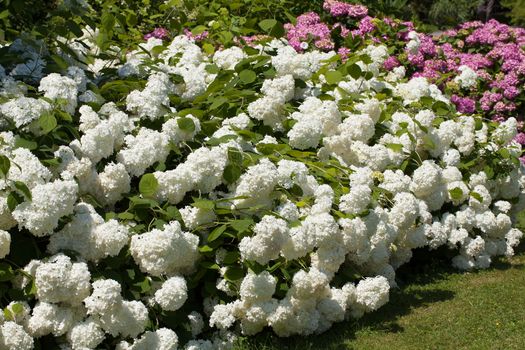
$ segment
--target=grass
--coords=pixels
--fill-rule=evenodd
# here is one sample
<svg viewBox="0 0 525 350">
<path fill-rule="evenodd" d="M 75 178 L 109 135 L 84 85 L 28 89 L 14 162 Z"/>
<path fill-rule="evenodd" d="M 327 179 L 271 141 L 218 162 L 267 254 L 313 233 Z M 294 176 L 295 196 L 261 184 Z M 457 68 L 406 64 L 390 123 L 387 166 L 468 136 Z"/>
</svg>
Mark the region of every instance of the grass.
<svg viewBox="0 0 525 350">
<path fill-rule="evenodd" d="M 525 245 L 521 245 L 517 255 L 510 259 L 503 258 L 495 261 L 490 269 L 476 272 L 462 273 L 452 269 L 444 260 L 427 259 L 419 259 L 422 263 L 412 262 L 410 267 L 398 271 L 400 288 L 392 291 L 389 303 L 373 313 L 368 314 L 359 320 L 339 323 L 323 334 L 305 337 L 278 338 L 269 332 L 265 332 L 251 339 L 242 340 L 235 350 L 265 350 L 288 349 L 292 350 L 345 349 L 525 349 Z"/>
</svg>

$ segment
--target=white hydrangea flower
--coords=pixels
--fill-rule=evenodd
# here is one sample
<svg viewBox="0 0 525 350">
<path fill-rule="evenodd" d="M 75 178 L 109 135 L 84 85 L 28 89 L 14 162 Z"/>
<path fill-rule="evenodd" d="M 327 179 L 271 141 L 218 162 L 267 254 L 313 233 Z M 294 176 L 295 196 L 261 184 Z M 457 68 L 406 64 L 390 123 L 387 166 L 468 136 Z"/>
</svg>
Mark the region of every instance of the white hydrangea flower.
<svg viewBox="0 0 525 350">
<path fill-rule="evenodd" d="M 187 206 L 179 210 L 180 213 L 185 226 L 189 229 L 192 230 L 196 228 L 201 225 L 213 222 L 217 218 L 213 210 L 194 207 L 192 206 Z"/>
<path fill-rule="evenodd" d="M 199 240 L 198 236 L 182 231 L 180 225 L 177 221 L 173 221 L 169 224 L 164 226 L 164 230 L 155 229 L 146 233 L 132 236 L 130 250 L 133 257 L 136 262 L 144 272 L 157 276 L 181 271 L 185 271 L 192 268 L 198 257 L 198 246 Z"/>
<path fill-rule="evenodd" d="M 340 197 L 339 209 L 344 213 L 353 214 L 358 214 L 365 210 L 370 202 L 371 198 L 371 189 L 367 186 L 361 185 L 351 187 L 350 192 Z"/>
<path fill-rule="evenodd" d="M 4 258 L 8 255 L 10 251 L 11 240 L 11 236 L 8 231 L 0 230 L 0 259 Z"/>
<path fill-rule="evenodd" d="M 170 278 L 163 283 L 161 288 L 155 292 L 154 298 L 156 302 L 160 305 L 163 310 L 174 311 L 180 308 L 184 304 L 187 299 L 187 289 L 186 282 L 184 278 L 179 276 L 175 276 Z"/>
<path fill-rule="evenodd" d="M 174 350 L 178 349 L 178 338 L 176 334 L 173 330 L 166 328 L 160 328 L 153 332 L 151 331 L 146 332 L 130 346 L 125 347 L 121 347 L 117 346 L 117 350 L 147 350 L 151 349 L 160 350 Z"/>
<path fill-rule="evenodd" d="M 148 310 L 142 302 L 138 301 L 129 301 L 123 300 L 120 294 L 121 290 L 120 284 L 113 280 L 98 280 L 93 283 L 93 293 L 84 300 L 88 314 L 93 316 L 99 326 L 105 331 L 113 336 L 121 335 L 124 337 L 134 337 L 143 332 L 148 320 Z"/>
<path fill-rule="evenodd" d="M 126 109 L 136 114 L 141 118 L 149 118 L 150 120 L 154 120 L 164 115 L 170 111 L 170 103 L 168 95 L 169 94 L 174 91 L 174 87 L 166 73 L 158 72 L 149 76 L 145 89 L 142 91 L 135 90 L 128 94 L 126 98 Z"/>
<path fill-rule="evenodd" d="M 46 101 L 23 96 L 21 96 L 15 99 L 12 99 L 0 105 L 0 114 L 11 120 L 17 128 L 19 128 L 30 123 L 38 118 L 45 113 L 51 110 L 51 105 Z"/>
<path fill-rule="evenodd" d="M 201 131 L 201 127 L 199 119 L 189 114 L 184 117 L 191 119 L 193 123 L 194 127 L 194 131 L 189 131 L 181 129 L 178 123 L 180 119 L 179 117 L 172 118 L 165 122 L 162 126 L 162 132 L 167 135 L 170 141 L 176 144 L 185 141 L 190 141 Z"/>
<path fill-rule="evenodd" d="M 31 151 L 25 148 L 16 148 L 11 153 L 10 161 L 13 163 L 9 170 L 7 178 L 10 180 L 23 182 L 30 190 L 37 185 L 42 185 L 49 181 L 52 176 L 51 172 L 47 169 Z"/>
<path fill-rule="evenodd" d="M 259 274 L 250 273 L 245 276 L 241 284 L 240 289 L 240 295 L 243 300 L 251 303 L 258 302 L 266 301 L 270 300 L 275 291 L 277 281 L 268 271 L 264 271 Z"/>
<path fill-rule="evenodd" d="M 13 217 L 21 227 L 27 228 L 30 232 L 36 236 L 42 236 L 50 234 L 57 226 L 60 218 L 73 212 L 74 204 L 77 199 L 78 184 L 74 181 L 66 181 L 56 180 L 56 181 L 36 186 L 31 189 L 32 200 L 24 202 L 18 205 L 12 213 Z"/>
<path fill-rule="evenodd" d="M 202 315 L 195 311 L 192 311 L 188 316 L 189 321 L 192 335 L 195 337 L 201 333 L 204 327 L 204 321 Z"/>
<path fill-rule="evenodd" d="M 128 243 L 129 237 L 128 229 L 113 219 L 106 222 L 95 210 L 90 204 L 84 203 L 78 203 L 75 208 L 75 214 L 71 222 L 65 225 L 62 230 L 52 235 L 47 250 L 54 254 L 61 250 L 72 250 L 77 252 L 83 258 L 90 261 L 97 261 L 108 256 L 116 256 L 124 246 Z"/>
<path fill-rule="evenodd" d="M 93 127 L 85 131 L 85 133 L 81 138 L 78 147 L 80 153 L 91 159 L 93 163 L 98 163 L 101 159 L 106 158 L 113 154 L 114 150 L 120 148 L 124 140 L 125 133 L 131 131 L 134 127 L 132 122 L 124 112 L 117 112 L 110 115 L 110 117 L 106 120 L 102 121 Z M 74 141 L 71 145 L 75 145 L 78 141 Z"/>
<path fill-rule="evenodd" d="M 23 326 L 19 325 L 12 321 L 8 321 L 3 323 L 0 327 L 0 348 L 8 350 L 32 350 L 34 346 L 34 341 L 32 337 L 24 330 Z"/>
<path fill-rule="evenodd" d="M 134 337 L 143 332 L 149 319 L 148 314 L 148 310 L 142 302 L 138 301 L 122 301 L 115 309 L 109 310 L 99 316 L 99 320 L 98 322 L 105 331 L 113 336 L 121 335 L 123 337 Z"/>
<path fill-rule="evenodd" d="M 213 311 L 209 319 L 209 323 L 210 327 L 216 327 L 220 329 L 227 329 L 231 327 L 235 322 L 235 317 L 233 314 L 233 304 L 218 304 L 213 307 Z"/>
<path fill-rule="evenodd" d="M 125 165 L 126 169 L 131 176 L 139 176 L 143 174 L 147 168 L 157 162 L 163 162 L 166 158 L 169 152 L 169 141 L 166 135 L 150 129 L 145 128 L 141 128 L 136 136 L 128 135 L 125 138 L 126 148 L 122 149 L 117 155 L 117 161 Z"/>
<path fill-rule="evenodd" d="M 27 328 L 29 333 L 34 337 L 41 337 L 48 334 L 52 334 L 56 337 L 60 336 L 68 332 L 72 327 L 76 317 L 81 317 L 81 315 L 74 315 L 75 311 L 79 311 L 67 307 L 63 307 L 58 305 L 45 302 L 39 302 L 33 309 L 32 314 L 28 322 Z"/>
<path fill-rule="evenodd" d="M 389 298 L 389 291 L 390 287 L 388 281 L 385 277 L 381 276 L 370 278 L 366 278 L 359 282 L 356 288 L 356 295 L 357 297 L 356 302 L 362 306 L 368 311 L 372 311 L 376 310 L 383 305 L 388 302 Z"/>
<path fill-rule="evenodd" d="M 432 161 L 428 160 L 423 162 L 423 163 L 419 168 L 415 170 L 412 176 L 412 182 L 410 186 L 411 191 L 417 196 L 420 197 L 431 195 L 441 183 L 441 169 Z"/>
<path fill-rule="evenodd" d="M 84 321 L 79 322 L 73 325 L 67 334 L 67 339 L 73 350 L 90 349 L 94 349 L 104 340 L 105 336 L 104 332 L 93 318 L 89 318 Z"/>
<path fill-rule="evenodd" d="M 238 47 L 234 46 L 227 49 L 215 51 L 213 58 L 213 62 L 220 68 L 226 70 L 232 70 L 235 68 L 236 64 L 246 57 L 246 56 L 242 49 Z"/>
<path fill-rule="evenodd" d="M 77 103 L 77 99 L 78 89 L 76 81 L 68 77 L 56 73 L 52 73 L 41 79 L 38 89 L 39 91 L 44 92 L 44 97 L 54 100 L 59 99 L 65 100 L 67 104 L 64 106 L 64 110 L 70 114 L 74 114 Z"/>
<path fill-rule="evenodd" d="M 406 83 L 402 83 L 398 84 L 395 88 L 394 93 L 404 99 L 404 104 L 406 105 L 418 101 L 421 97 L 428 96 L 442 102 L 449 103 L 448 99 L 444 97 L 442 93 L 437 86 L 433 84 L 429 84 L 426 78 L 422 77 L 417 77 L 412 79 Z"/>
<path fill-rule="evenodd" d="M 275 68 L 279 77 L 280 76 L 290 74 L 297 79 L 307 80 L 311 75 L 319 70 L 323 64 L 322 61 L 327 60 L 333 56 L 336 52 L 331 52 L 325 53 L 317 51 L 313 51 L 302 54 L 297 53 L 291 46 L 285 46 L 277 49 L 277 55 L 272 57 L 272 64 Z"/>
<path fill-rule="evenodd" d="M 62 302 L 67 304 L 74 305 L 80 304 L 90 293 L 91 285 L 90 280 L 91 276 L 86 263 L 82 262 L 72 263 L 70 258 L 61 254 L 53 255 L 47 262 L 42 263 L 37 267 L 34 275 L 37 292 L 36 294 L 38 299 L 43 302 L 54 303 L 58 303 Z"/>
<path fill-rule="evenodd" d="M 253 260 L 263 265 L 267 264 L 271 260 L 277 259 L 282 246 L 285 242 L 288 236 L 288 228 L 287 223 L 283 220 L 270 215 L 265 215 L 262 220 L 254 226 L 254 235 L 251 237 L 244 237 L 239 244 L 239 250 L 241 254 L 241 258 L 245 260 Z"/>
<path fill-rule="evenodd" d="M 458 69 L 460 73 L 459 75 L 454 78 L 454 82 L 458 83 L 462 88 L 466 88 L 468 89 L 473 87 L 477 84 L 477 80 L 478 76 L 476 72 L 476 71 L 465 65 L 461 65 Z"/>
<path fill-rule="evenodd" d="M 289 101 L 294 97 L 295 91 L 295 83 L 292 75 L 288 74 L 274 79 L 268 79 L 264 81 L 260 91 L 265 95 L 279 100 L 283 103 Z"/>
<path fill-rule="evenodd" d="M 127 172 L 124 164 L 116 163 L 108 163 L 102 172 L 98 174 L 98 180 L 101 190 L 100 196 L 103 202 L 108 205 L 112 205 L 123 197 L 123 195 L 129 192 L 131 188 L 130 184 L 131 180 L 129 175 Z"/>
<path fill-rule="evenodd" d="M 284 119 L 283 112 L 284 114 L 284 103 L 281 99 L 280 95 L 276 96 L 271 96 L 264 96 L 250 103 L 247 108 L 247 111 L 250 117 L 254 119 L 263 121 L 265 125 L 267 125 L 277 130 L 282 130 L 282 123 Z"/>
<path fill-rule="evenodd" d="M 501 145 L 505 145 L 511 141 L 516 135 L 518 130 L 517 120 L 513 117 L 510 118 L 499 124 L 497 128 L 492 135 L 492 139 L 497 143 Z"/>
<path fill-rule="evenodd" d="M 237 197 L 246 196 L 246 199 L 234 199 L 234 207 L 240 208 L 244 208 L 258 204 L 268 204 L 269 200 L 269 196 L 277 184 L 279 179 L 279 174 L 276 166 L 272 162 L 265 158 L 264 158 L 257 164 L 249 167 L 246 172 L 242 174 L 238 181 L 234 191 L 232 197 Z"/>
<path fill-rule="evenodd" d="M 93 290 L 90 296 L 84 299 L 84 303 L 86 307 L 89 314 L 99 314 L 104 312 L 104 310 L 112 309 L 121 303 L 122 300 L 121 295 L 121 287 L 119 283 L 114 280 L 108 279 L 106 280 L 98 280 L 92 283 Z"/>
</svg>

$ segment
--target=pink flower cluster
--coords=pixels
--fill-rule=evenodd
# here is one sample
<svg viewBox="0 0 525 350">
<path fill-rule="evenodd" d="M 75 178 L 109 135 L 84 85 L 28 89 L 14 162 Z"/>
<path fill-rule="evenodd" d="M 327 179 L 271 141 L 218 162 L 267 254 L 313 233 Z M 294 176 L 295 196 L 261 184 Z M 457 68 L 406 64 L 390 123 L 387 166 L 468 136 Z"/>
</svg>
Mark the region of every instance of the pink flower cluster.
<svg viewBox="0 0 525 350">
<path fill-rule="evenodd" d="M 361 5 L 355 5 L 335 0 L 326 0 L 323 5 L 323 9 L 329 12 L 333 16 L 347 16 L 356 18 L 360 18 L 365 17 L 368 13 L 368 7 Z"/>
<path fill-rule="evenodd" d="M 321 22 L 319 15 L 313 12 L 309 12 L 299 16 L 296 21 L 296 25 L 289 23 L 284 25 L 287 32 L 287 37 L 290 44 L 293 47 L 299 52 L 301 52 L 308 48 L 310 43 L 313 43 L 316 48 L 323 50 L 330 50 L 334 48 L 334 43 L 331 38 L 331 30 L 327 24 Z"/>
<path fill-rule="evenodd" d="M 169 31 L 167 29 L 163 28 L 155 28 L 153 31 L 144 35 L 144 40 L 147 40 L 151 38 L 156 38 L 160 39 L 165 40 L 169 39 L 170 35 Z"/>
<path fill-rule="evenodd" d="M 329 15 L 324 23 L 318 14 L 311 12 L 297 17 L 297 25 L 286 24 L 288 42 L 298 51 L 302 52 L 308 48 L 308 43 L 313 42 L 316 48 L 326 50 L 335 49 L 344 60 L 350 52 L 346 39 L 350 33 L 354 41 L 352 49 L 358 49 L 372 42 L 382 44 L 395 49 L 393 54 L 384 62 L 383 68 L 388 71 L 400 65 L 405 66 L 408 77 L 424 76 L 437 84 L 449 95 L 459 111 L 463 113 L 481 113 L 496 120 L 504 120 L 511 115 L 522 121 L 525 113 L 525 99 L 521 98 L 525 84 L 525 28 L 515 28 L 492 19 L 485 23 L 478 21 L 464 23 L 457 28 L 445 31 L 438 35 L 417 33 L 418 45 L 416 50 L 407 50 L 407 42 L 415 37 L 408 34 L 415 30 L 413 23 L 387 18 L 376 18 L 369 16 L 366 7 L 335 0 L 324 0 L 323 8 Z M 467 66 L 476 73 L 474 84 L 460 84 L 456 78 L 462 74 L 463 66 Z M 360 45 L 355 45 L 355 39 L 360 39 Z"/>
<path fill-rule="evenodd" d="M 200 41 L 208 37 L 209 33 L 208 31 L 203 31 L 202 33 L 195 35 L 187 28 L 184 29 L 184 34 L 190 39 L 194 40 L 195 41 Z"/>
</svg>

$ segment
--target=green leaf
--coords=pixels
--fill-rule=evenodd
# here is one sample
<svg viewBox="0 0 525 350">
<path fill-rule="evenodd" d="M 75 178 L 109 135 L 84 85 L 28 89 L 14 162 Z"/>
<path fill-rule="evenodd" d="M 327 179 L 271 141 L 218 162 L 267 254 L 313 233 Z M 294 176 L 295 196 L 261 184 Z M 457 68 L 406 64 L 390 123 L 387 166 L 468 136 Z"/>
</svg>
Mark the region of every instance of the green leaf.
<svg viewBox="0 0 525 350">
<path fill-rule="evenodd" d="M 346 67 L 347 74 L 348 73 L 353 79 L 357 79 L 361 77 L 362 75 L 362 71 L 359 65 L 355 64 L 353 64 Z"/>
<path fill-rule="evenodd" d="M 208 236 L 207 241 L 210 242 L 211 242 L 217 239 L 223 234 L 227 227 L 227 225 L 222 225 L 220 226 L 215 228 Z"/>
<path fill-rule="evenodd" d="M 57 121 L 54 115 L 48 113 L 44 113 L 37 121 L 37 124 L 41 130 L 43 134 L 46 134 L 53 130 L 57 125 Z"/>
<path fill-rule="evenodd" d="M 202 47 L 203 47 L 203 49 L 208 55 L 212 55 L 215 51 L 215 50 L 214 46 L 209 43 L 204 43 Z M 213 72 L 212 74 L 214 74 Z"/>
<path fill-rule="evenodd" d="M 494 177 L 495 173 L 494 171 L 490 166 L 486 165 L 483 170 L 487 175 L 487 176 L 488 179 L 492 179 Z"/>
<path fill-rule="evenodd" d="M 108 11 L 104 11 L 102 15 L 101 20 L 102 29 L 106 32 L 110 32 L 112 31 L 115 24 L 115 17 Z"/>
<path fill-rule="evenodd" d="M 237 251 L 228 251 L 225 255 L 223 261 L 224 264 L 231 264 L 235 263 L 239 260 L 240 256 L 240 253 Z"/>
<path fill-rule="evenodd" d="M 471 192 L 470 195 L 472 197 L 479 201 L 481 203 L 483 203 L 483 198 L 479 193 L 475 192 Z"/>
<path fill-rule="evenodd" d="M 242 171 L 240 166 L 236 164 L 232 164 L 230 163 L 224 168 L 223 177 L 225 181 L 229 184 L 231 184 L 238 180 L 240 178 Z"/>
<path fill-rule="evenodd" d="M 482 118 L 478 118 L 480 117 L 476 118 L 475 119 L 475 130 L 477 131 L 482 129 L 483 127 L 483 123 Z"/>
<path fill-rule="evenodd" d="M 25 148 L 30 150 L 34 150 L 37 149 L 38 145 L 37 142 L 28 140 L 21 137 L 17 137 L 15 141 L 15 147 L 20 147 Z"/>
<path fill-rule="evenodd" d="M 511 158 L 509 157 L 511 156 L 509 150 L 505 148 L 502 148 L 497 152 L 505 159 Z"/>
<path fill-rule="evenodd" d="M 194 198 L 194 203 L 193 201 L 192 206 L 196 207 L 196 208 L 213 210 L 215 206 L 215 203 L 211 200 L 196 198 Z"/>
<path fill-rule="evenodd" d="M 210 73 L 211 74 L 216 74 L 220 72 L 220 70 L 217 65 L 213 64 L 207 64 L 205 68 L 206 72 Z"/>
<path fill-rule="evenodd" d="M 177 119 L 177 123 L 180 129 L 189 132 L 194 132 L 195 130 L 195 124 L 193 120 L 191 118 L 187 117 L 181 117 Z"/>
<path fill-rule="evenodd" d="M 211 110 L 217 109 L 218 108 L 224 104 L 228 102 L 228 99 L 224 97 L 219 97 L 215 98 L 209 108 Z"/>
<path fill-rule="evenodd" d="M 137 23 L 137 17 L 135 13 L 131 12 L 127 14 L 126 18 L 126 22 L 130 27 L 134 27 Z"/>
<path fill-rule="evenodd" d="M 11 192 L 8 196 L 7 198 L 7 202 L 8 208 L 11 212 L 20 204 L 23 203 L 23 197 L 19 195 L 19 194 L 15 192 Z"/>
<path fill-rule="evenodd" d="M 449 189 L 450 197 L 454 200 L 458 200 L 462 199 L 463 195 L 463 191 L 458 187 L 455 188 L 450 190 Z"/>
<path fill-rule="evenodd" d="M 235 281 L 239 280 L 244 277 L 244 271 L 242 268 L 235 266 L 229 266 L 224 274 L 224 278 L 229 281 Z"/>
<path fill-rule="evenodd" d="M 228 142 L 228 141 L 237 139 L 238 136 L 236 135 L 227 134 L 229 135 L 225 135 L 219 138 L 215 138 L 213 137 L 209 139 L 206 143 L 207 145 L 212 146 L 216 146 L 223 143 Z"/>
<path fill-rule="evenodd" d="M 297 184 L 295 184 L 290 188 L 289 192 L 294 195 L 299 197 L 303 195 L 303 191 L 301 187 Z"/>
<path fill-rule="evenodd" d="M 20 191 L 24 196 L 27 201 L 31 201 L 32 199 L 31 191 L 29 189 L 23 182 L 19 181 L 14 181 L 14 185 L 16 189 Z"/>
<path fill-rule="evenodd" d="M 342 80 L 342 74 L 338 71 L 329 71 L 324 74 L 326 80 L 328 84 L 334 85 L 338 83 Z"/>
<path fill-rule="evenodd" d="M 68 113 L 64 111 L 60 110 L 59 110 L 55 112 L 58 117 L 61 117 L 59 118 L 68 122 L 72 122 L 73 121 L 72 116 Z"/>
<path fill-rule="evenodd" d="M 447 115 L 450 111 L 449 107 L 445 102 L 441 101 L 436 101 L 432 106 L 432 110 L 438 115 Z"/>
<path fill-rule="evenodd" d="M 9 281 L 14 277 L 14 273 L 12 268 L 9 264 L 4 262 L 0 262 L 0 282 L 4 282 Z"/>
<path fill-rule="evenodd" d="M 6 178 L 9 171 L 11 165 L 10 161 L 8 157 L 4 155 L 0 155 L 0 171 L 2 174 L 4 178 Z"/>
<path fill-rule="evenodd" d="M 210 261 L 202 261 L 198 264 L 201 266 L 207 269 L 219 270 L 220 268 L 220 266 L 214 262 Z"/>
<path fill-rule="evenodd" d="M 250 228 L 250 226 L 254 224 L 254 221 L 251 219 L 240 219 L 236 220 L 230 221 L 230 224 L 234 230 L 235 229 L 238 233 L 242 233 L 246 231 Z"/>
<path fill-rule="evenodd" d="M 392 143 L 388 143 L 384 145 L 388 148 L 389 148 L 395 152 L 401 152 L 403 150 L 403 146 L 402 144 Z"/>
<path fill-rule="evenodd" d="M 14 303 L 11 308 L 12 311 L 15 315 L 18 314 L 22 313 L 24 310 L 22 304 L 18 303 Z"/>
<path fill-rule="evenodd" d="M 135 216 L 134 215 L 133 213 L 127 212 L 122 212 L 117 215 L 118 218 L 122 220 L 133 220 Z"/>
<path fill-rule="evenodd" d="M 65 70 L 67 69 L 69 65 L 68 64 L 61 56 L 57 55 L 51 55 L 52 60 L 55 62 L 60 69 Z"/>
<path fill-rule="evenodd" d="M 199 252 L 202 253 L 209 253 L 213 252 L 213 248 L 208 245 L 203 245 L 205 246 L 200 246 L 199 248 Z"/>
<path fill-rule="evenodd" d="M 157 191 L 158 187 L 158 182 L 156 178 L 153 174 L 144 174 L 141 179 L 139 183 L 139 189 L 140 193 L 146 197 L 150 197 L 154 195 Z"/>
<path fill-rule="evenodd" d="M 231 163 L 240 165 L 240 163 L 241 165 L 243 160 L 243 156 L 242 154 L 238 149 L 231 147 L 229 148 L 228 149 L 228 161 Z"/>
<path fill-rule="evenodd" d="M 428 134 L 425 134 L 422 139 L 423 139 L 424 145 L 429 149 L 434 149 L 436 148 L 436 144 L 435 143 L 432 139 Z"/>
<path fill-rule="evenodd" d="M 183 220 L 182 219 L 181 215 L 177 207 L 173 206 L 169 206 L 166 208 L 166 212 L 167 214 L 169 219 Z"/>
<path fill-rule="evenodd" d="M 278 21 L 274 19 L 267 19 L 260 21 L 259 24 L 258 24 L 260 28 L 266 32 L 270 32 L 273 28 L 275 26 L 278 24 Z"/>
<path fill-rule="evenodd" d="M 249 84 L 255 81 L 257 77 L 255 72 L 254 71 L 245 69 L 240 72 L 239 75 L 240 80 L 245 84 Z"/>
</svg>

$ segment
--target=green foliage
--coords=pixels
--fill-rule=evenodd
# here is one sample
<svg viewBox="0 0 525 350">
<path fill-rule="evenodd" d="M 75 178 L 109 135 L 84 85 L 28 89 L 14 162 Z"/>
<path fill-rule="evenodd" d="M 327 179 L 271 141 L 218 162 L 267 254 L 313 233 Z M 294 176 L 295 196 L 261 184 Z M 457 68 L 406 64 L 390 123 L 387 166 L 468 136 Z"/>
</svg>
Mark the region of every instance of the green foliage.
<svg viewBox="0 0 525 350">
<path fill-rule="evenodd" d="M 505 16 L 509 17 L 512 24 L 520 26 L 525 26 L 525 0 L 501 0 L 501 4 L 504 8 L 509 9 Z"/>
</svg>

